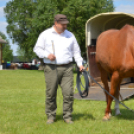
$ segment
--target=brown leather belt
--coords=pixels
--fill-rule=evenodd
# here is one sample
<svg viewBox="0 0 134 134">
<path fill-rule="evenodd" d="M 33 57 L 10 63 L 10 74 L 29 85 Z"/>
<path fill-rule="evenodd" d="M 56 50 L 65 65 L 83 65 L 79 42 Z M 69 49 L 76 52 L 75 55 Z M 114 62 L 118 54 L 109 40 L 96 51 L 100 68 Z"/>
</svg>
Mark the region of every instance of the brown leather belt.
<svg viewBox="0 0 134 134">
<path fill-rule="evenodd" d="M 58 65 L 59 64 L 55 65 L 58 67 L 62 67 L 72 64 L 72 62 L 70 62 L 66 64 L 60 64 Z M 56 64 L 52 64 L 44 63 L 44 65 L 54 65 Z"/>
</svg>

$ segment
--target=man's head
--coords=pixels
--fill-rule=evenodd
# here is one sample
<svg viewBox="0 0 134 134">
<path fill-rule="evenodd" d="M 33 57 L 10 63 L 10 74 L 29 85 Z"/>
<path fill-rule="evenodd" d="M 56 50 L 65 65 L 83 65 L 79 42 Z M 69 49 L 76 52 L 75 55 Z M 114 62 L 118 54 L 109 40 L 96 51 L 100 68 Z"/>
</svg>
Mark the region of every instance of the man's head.
<svg viewBox="0 0 134 134">
<path fill-rule="evenodd" d="M 54 21 L 55 27 L 57 32 L 60 33 L 64 32 L 67 27 L 67 24 L 70 22 L 68 21 L 66 16 L 62 14 L 57 14 L 56 16 L 55 14 Z"/>
</svg>

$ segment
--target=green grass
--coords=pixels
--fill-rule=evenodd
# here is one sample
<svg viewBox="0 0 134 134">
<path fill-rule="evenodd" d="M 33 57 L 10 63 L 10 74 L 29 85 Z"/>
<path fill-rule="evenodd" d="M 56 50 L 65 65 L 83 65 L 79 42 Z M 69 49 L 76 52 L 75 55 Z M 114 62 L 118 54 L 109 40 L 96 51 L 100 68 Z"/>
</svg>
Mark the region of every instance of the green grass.
<svg viewBox="0 0 134 134">
<path fill-rule="evenodd" d="M 134 113 L 128 110 L 121 106 L 120 105 L 122 115 L 118 116 L 114 116 L 114 110 L 113 110 L 113 115 L 110 121 L 106 122 L 103 122 L 102 119 L 106 105 L 106 103 L 102 101 L 77 100 L 74 100 L 74 109 L 73 116 L 74 124 L 70 125 L 69 124 L 65 124 L 62 118 L 62 95 L 60 87 L 58 88 L 57 103 L 58 106 L 57 111 L 57 115 L 56 122 L 51 125 L 46 125 L 45 104 L 45 82 L 44 75 L 43 71 L 31 70 L 1 70 L 0 73 L 0 134 L 134 134 L 133 128 L 134 120 Z M 125 101 L 126 105 L 134 110 L 134 99 L 129 99 L 131 100 Z M 74 88 L 76 84 L 75 78 L 76 80 L 76 73 L 74 76 Z M 114 108 L 114 102 L 111 107 Z"/>
</svg>

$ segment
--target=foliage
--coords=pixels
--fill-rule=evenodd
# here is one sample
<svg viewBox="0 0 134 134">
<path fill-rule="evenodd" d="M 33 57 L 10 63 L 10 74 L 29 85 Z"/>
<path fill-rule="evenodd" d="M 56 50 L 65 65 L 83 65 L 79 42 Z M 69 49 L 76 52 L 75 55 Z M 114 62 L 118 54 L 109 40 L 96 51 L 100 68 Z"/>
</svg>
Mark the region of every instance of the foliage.
<svg viewBox="0 0 134 134">
<path fill-rule="evenodd" d="M 69 26 L 68 24 L 68 29 L 72 32 L 74 33 L 81 48 L 82 52 L 85 52 L 85 24 L 88 19 L 93 16 L 99 13 L 111 11 L 115 10 L 114 9 L 112 0 L 99 0 L 101 1 L 95 0 L 65 0 L 67 1 L 59 0 L 50 1 L 38 0 L 40 1 L 37 7 L 38 11 L 37 9 L 34 13 L 35 18 L 39 18 L 33 20 L 33 26 L 35 27 L 35 31 L 39 31 L 37 34 L 37 35 L 45 29 L 49 27 L 53 24 L 53 19 L 55 14 L 60 13 L 66 14 L 67 15 L 70 22 Z M 37 38 L 36 39 L 37 41 Z"/>
<path fill-rule="evenodd" d="M 8 43 L 6 44 L 1 45 L 3 46 L 2 49 L 2 58 L 4 61 L 4 62 L 8 61 L 12 61 L 13 59 L 13 51 L 10 46 L 9 43 L 8 39 L 7 38 L 4 33 L 0 32 L 0 35 L 2 38 L 3 39 Z"/>
<path fill-rule="evenodd" d="M 70 0 L 69 6 L 66 7 L 63 11 L 63 13 L 67 14 L 68 17 L 69 15 L 70 20 L 70 24 L 69 28 L 71 32 L 72 31 L 75 35 L 78 41 L 83 52 L 86 52 L 84 51 L 85 49 L 85 24 L 88 19 L 97 14 L 104 12 L 112 11 L 115 9 L 107 7 L 111 5 L 113 8 L 113 4 L 111 3 L 109 4 L 107 0 L 77 0 L 78 1 L 72 0 L 71 2 Z M 106 7 L 104 10 L 103 7 Z"/>
<path fill-rule="evenodd" d="M 7 31 L 14 42 L 15 42 L 24 50 L 28 57 L 31 57 L 33 54 L 33 48 L 35 44 L 40 33 L 53 25 L 54 17 L 54 15 L 58 13 L 62 13 L 67 15 L 70 22 L 67 29 L 74 33 L 81 48 L 82 52 L 85 52 L 85 24 L 88 19 L 93 16 L 99 13 L 106 12 L 110 12 L 114 10 L 113 4 L 113 0 L 76 0 L 38 0 L 34 1 L 30 0 L 24 0 L 20 1 L 16 0 L 13 0 L 8 2 L 4 10 L 6 15 L 7 21 L 8 22 Z"/>
<path fill-rule="evenodd" d="M 33 28 L 31 24 L 32 24 L 33 12 L 35 5 L 35 3 L 29 0 L 23 0 L 21 1 L 15 0 L 11 1 L 9 1 L 4 9 L 6 16 L 8 25 L 7 28 L 7 33 L 8 33 L 10 38 L 12 39 L 13 43 L 15 42 L 19 47 L 24 49 L 25 50 L 25 54 L 29 57 L 31 57 L 32 53 L 32 49 L 31 45 L 32 45 L 30 41 L 33 39 L 31 37 L 29 41 L 29 34 L 32 30 Z"/>
<path fill-rule="evenodd" d="M 17 50 L 17 55 L 18 59 L 22 62 L 31 62 L 31 58 L 32 59 L 37 56 L 34 54 L 29 57 L 23 48 L 18 47 Z"/>
<path fill-rule="evenodd" d="M 18 46 L 17 51 L 17 56 L 20 61 L 25 62 L 26 62 L 25 57 L 25 52 L 22 48 L 21 50 Z"/>
</svg>

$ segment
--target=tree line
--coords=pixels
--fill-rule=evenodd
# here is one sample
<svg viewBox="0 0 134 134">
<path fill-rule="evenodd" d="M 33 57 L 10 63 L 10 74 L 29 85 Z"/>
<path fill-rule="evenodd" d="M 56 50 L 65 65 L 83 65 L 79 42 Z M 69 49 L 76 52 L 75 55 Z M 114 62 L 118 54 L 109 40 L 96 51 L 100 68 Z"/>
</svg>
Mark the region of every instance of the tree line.
<svg viewBox="0 0 134 134">
<path fill-rule="evenodd" d="M 16 43 L 19 47 L 19 49 L 23 51 L 25 56 L 26 57 L 31 58 L 36 56 L 33 52 L 33 48 L 35 44 L 40 33 L 54 24 L 54 16 L 59 13 L 67 15 L 68 18 L 70 22 L 68 26 L 68 30 L 74 33 L 75 36 L 80 46 L 82 52 L 85 52 L 85 24 L 88 19 L 97 14 L 106 12 L 110 12 L 114 11 L 114 9 L 113 0 L 61 0 L 22 0 L 20 1 L 16 0 L 12 0 L 7 3 L 5 8 L 4 9 L 5 14 L 8 25 L 7 28 L 7 32 L 10 38 L 12 39 L 13 43 Z"/>
</svg>

